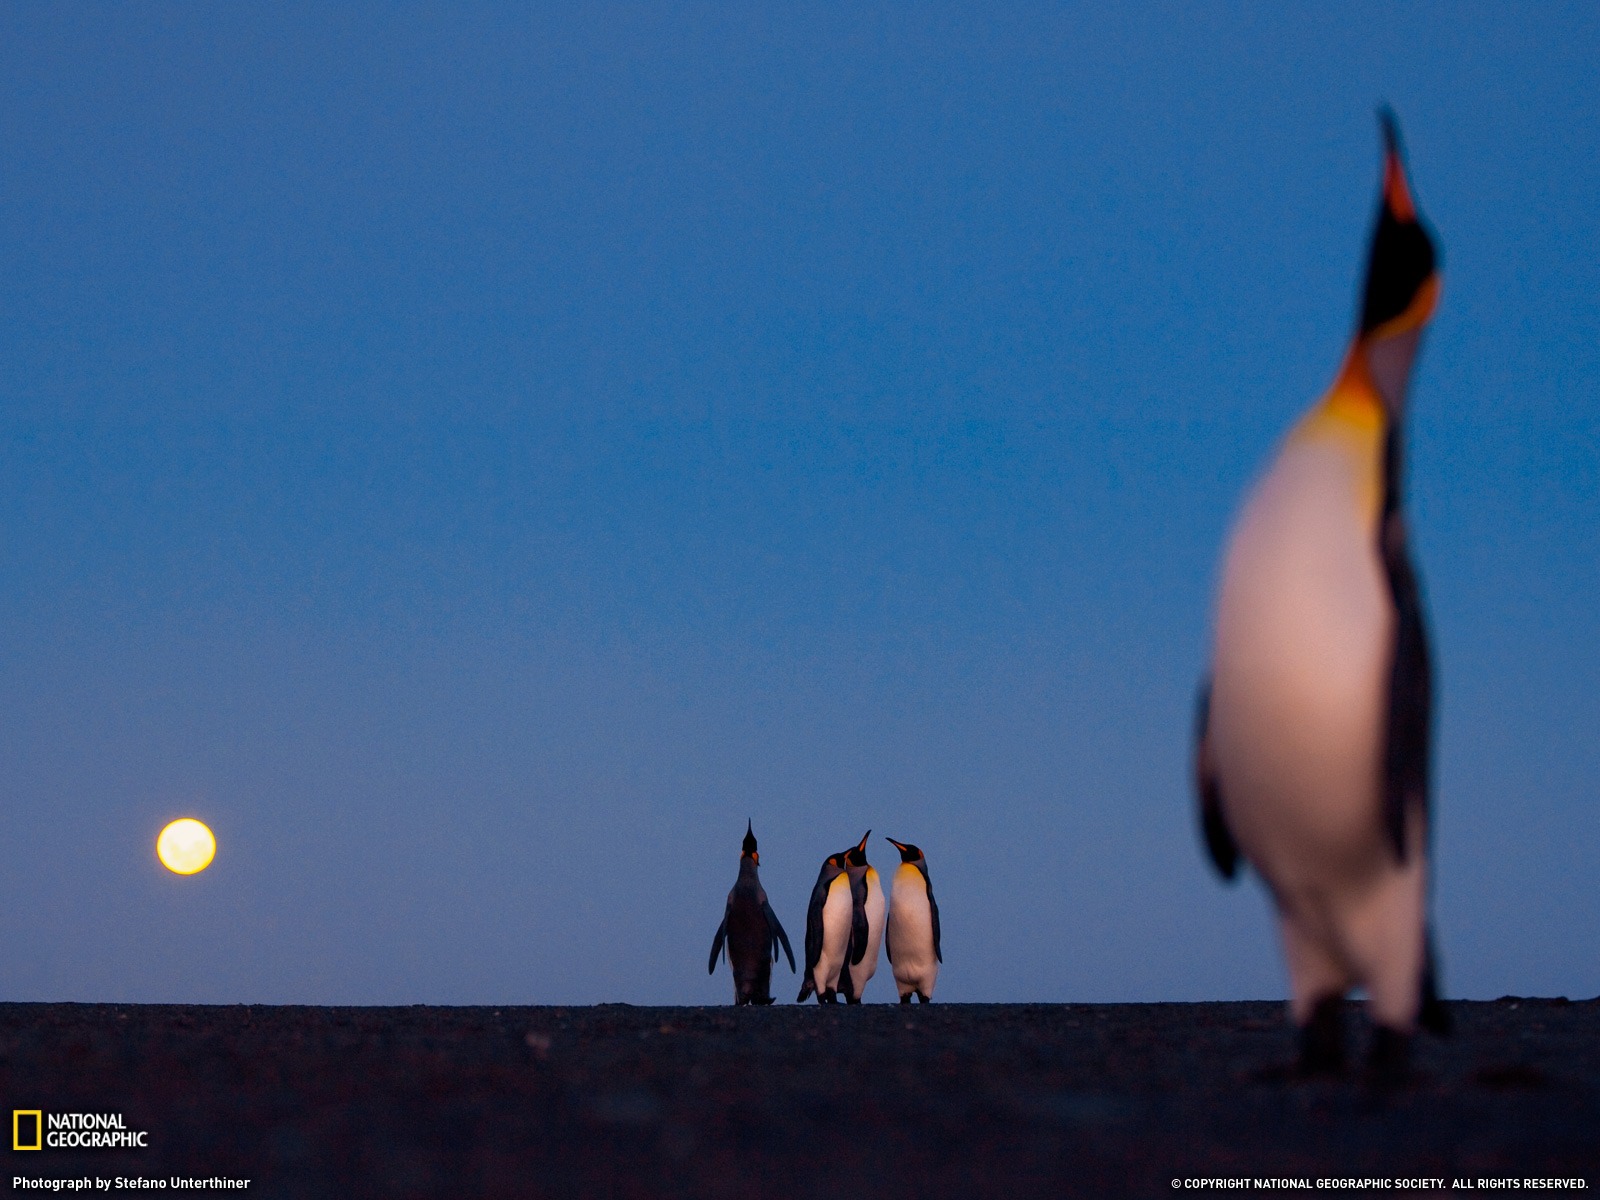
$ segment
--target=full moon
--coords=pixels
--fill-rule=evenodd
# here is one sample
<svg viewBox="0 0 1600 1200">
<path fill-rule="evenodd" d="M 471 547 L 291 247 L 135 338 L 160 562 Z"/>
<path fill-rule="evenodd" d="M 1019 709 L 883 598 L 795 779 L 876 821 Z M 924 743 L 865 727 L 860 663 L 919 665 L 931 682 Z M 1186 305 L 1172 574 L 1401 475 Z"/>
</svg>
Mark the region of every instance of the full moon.
<svg viewBox="0 0 1600 1200">
<path fill-rule="evenodd" d="M 202 871 L 212 862 L 216 848 L 215 836 L 205 824 L 193 818 L 181 818 L 170 823 L 161 831 L 156 844 L 157 854 L 162 864 L 175 873 L 189 875 Z"/>
</svg>

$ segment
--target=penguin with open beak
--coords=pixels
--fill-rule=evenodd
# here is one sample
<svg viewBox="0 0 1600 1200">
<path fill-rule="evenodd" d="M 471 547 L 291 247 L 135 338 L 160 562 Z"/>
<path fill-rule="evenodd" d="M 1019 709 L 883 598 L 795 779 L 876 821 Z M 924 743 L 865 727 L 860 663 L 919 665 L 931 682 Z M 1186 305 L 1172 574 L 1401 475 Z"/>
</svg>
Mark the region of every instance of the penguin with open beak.
<svg viewBox="0 0 1600 1200">
<path fill-rule="evenodd" d="M 1352 988 L 1365 988 L 1374 1029 L 1370 1061 L 1382 1073 L 1401 1072 L 1416 1027 L 1445 1032 L 1449 1017 L 1438 996 L 1427 911 L 1432 683 L 1421 591 L 1409 547 L 1402 492 L 1405 407 L 1412 365 L 1440 292 L 1437 250 L 1412 198 L 1394 117 L 1383 111 L 1383 176 L 1358 325 L 1331 389 L 1295 424 L 1238 516 L 1223 562 L 1210 675 L 1199 695 L 1195 770 L 1204 842 L 1219 873 L 1231 880 L 1241 856 L 1262 876 L 1276 906 L 1291 987 L 1290 1016 L 1300 1032 L 1300 1066 L 1311 1073 L 1343 1066 L 1343 1000 Z"/>
<path fill-rule="evenodd" d="M 886 904 L 878 873 L 868 862 L 865 851 L 870 829 L 858 845 L 845 853 L 846 872 L 849 878 L 852 908 L 850 939 L 846 966 L 841 973 L 840 989 L 849 1004 L 860 1004 L 864 987 L 875 972 L 885 927 Z"/>
<path fill-rule="evenodd" d="M 726 941 L 727 957 L 733 972 L 736 1005 L 769 1005 L 775 1002 L 770 990 L 771 967 L 777 960 L 780 943 L 793 973 L 795 962 L 786 934 L 771 906 L 758 878 L 759 856 L 752 826 L 748 821 L 739 863 L 739 875 L 728 895 L 723 919 L 716 932 L 708 966 L 708 973 L 714 973 Z"/>
<path fill-rule="evenodd" d="M 930 1002 L 942 958 L 939 911 L 933 893 L 925 855 L 917 846 L 886 838 L 901 854 L 901 863 L 893 876 L 884 945 L 898 989 L 901 1004 L 909 1003 L 914 993 L 922 1004 Z"/>
</svg>

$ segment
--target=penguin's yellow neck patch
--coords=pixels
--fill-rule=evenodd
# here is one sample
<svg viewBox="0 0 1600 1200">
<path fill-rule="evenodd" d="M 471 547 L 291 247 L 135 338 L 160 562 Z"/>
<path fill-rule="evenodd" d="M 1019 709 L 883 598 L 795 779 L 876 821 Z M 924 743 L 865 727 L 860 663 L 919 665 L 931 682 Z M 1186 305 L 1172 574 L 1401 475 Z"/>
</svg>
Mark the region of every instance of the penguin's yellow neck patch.
<svg viewBox="0 0 1600 1200">
<path fill-rule="evenodd" d="M 1383 433 L 1388 417 L 1382 398 L 1372 378 L 1362 346 L 1358 344 L 1352 347 L 1332 387 L 1301 423 L 1296 435 L 1311 436 L 1354 435 L 1362 439 Z"/>
<path fill-rule="evenodd" d="M 1301 419 L 1290 435 L 1290 443 L 1330 445 L 1341 449 L 1353 462 L 1363 515 L 1375 521 L 1382 504 L 1382 475 L 1383 443 L 1389 418 L 1381 396 L 1373 380 L 1360 342 L 1353 345 L 1329 393 Z"/>
</svg>

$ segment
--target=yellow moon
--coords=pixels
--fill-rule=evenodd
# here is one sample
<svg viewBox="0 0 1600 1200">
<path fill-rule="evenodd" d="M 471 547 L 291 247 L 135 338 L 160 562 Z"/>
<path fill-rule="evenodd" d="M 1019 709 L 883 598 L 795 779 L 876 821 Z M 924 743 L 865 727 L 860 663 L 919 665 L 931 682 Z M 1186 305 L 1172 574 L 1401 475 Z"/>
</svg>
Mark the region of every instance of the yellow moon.
<svg viewBox="0 0 1600 1200">
<path fill-rule="evenodd" d="M 203 871 L 211 862 L 215 854 L 216 842 L 211 830 L 203 823 L 192 818 L 181 818 L 170 823 L 161 831 L 156 844 L 157 854 L 162 864 L 175 873 L 189 875 Z"/>
</svg>

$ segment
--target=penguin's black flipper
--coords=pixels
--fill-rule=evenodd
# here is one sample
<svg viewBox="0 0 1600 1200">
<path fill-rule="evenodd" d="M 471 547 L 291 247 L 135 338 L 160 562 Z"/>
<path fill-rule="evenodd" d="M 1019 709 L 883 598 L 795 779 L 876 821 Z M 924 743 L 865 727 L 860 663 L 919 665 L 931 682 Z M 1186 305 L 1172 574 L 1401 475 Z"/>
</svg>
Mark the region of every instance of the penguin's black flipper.
<svg viewBox="0 0 1600 1200">
<path fill-rule="evenodd" d="M 805 944 L 805 959 L 808 973 L 812 970 L 820 960 L 823 941 L 823 911 L 827 898 L 828 884 L 820 878 L 813 890 L 808 907 Z"/>
<path fill-rule="evenodd" d="M 708 967 L 708 974 L 715 974 L 718 959 L 723 950 L 727 927 L 727 918 L 726 913 L 716 932 L 710 956 Z"/>
<path fill-rule="evenodd" d="M 942 958 L 939 910 L 932 890 L 931 879 L 925 859 L 918 861 L 917 866 L 924 879 L 926 892 L 930 908 L 933 934 L 933 941 L 937 961 L 942 962 Z"/>
<path fill-rule="evenodd" d="M 1209 678 L 1202 682 L 1196 705 L 1194 768 L 1196 788 L 1199 799 L 1203 838 L 1212 863 L 1225 880 L 1232 880 L 1236 875 L 1239 851 L 1223 816 L 1221 792 L 1209 746 L 1209 714 L 1211 682 Z"/>
<path fill-rule="evenodd" d="M 865 909 L 867 889 L 864 872 L 860 877 L 851 879 L 852 907 L 852 923 L 850 945 L 847 956 L 847 962 L 851 965 L 859 964 L 863 960 L 868 942 L 868 925 Z"/>
<path fill-rule="evenodd" d="M 838 984 L 838 994 L 843 996 L 847 1004 L 859 1003 L 859 998 L 854 989 L 854 982 L 849 968 L 845 967 L 840 973 Z M 848 960 L 853 949 L 853 945 L 847 949 L 846 959 Z"/>
<path fill-rule="evenodd" d="M 814 974 L 815 968 L 820 959 L 823 940 L 823 911 L 826 901 L 830 879 L 826 874 L 826 865 L 820 874 L 809 901 L 807 913 L 805 943 L 805 954 L 806 968 L 797 1002 L 804 1002 L 816 989 Z"/>
<path fill-rule="evenodd" d="M 763 899 L 762 910 L 767 921 L 772 938 L 772 959 L 775 963 L 778 958 L 778 946 L 780 942 L 788 961 L 792 974 L 795 970 L 795 960 L 786 933 L 771 907 L 769 902 Z"/>
<path fill-rule="evenodd" d="M 1406 830 L 1408 814 L 1415 811 L 1427 818 L 1430 775 L 1431 715 L 1431 667 L 1419 583 L 1408 553 L 1404 518 L 1399 507 L 1400 440 L 1398 423 L 1390 423 L 1385 456 L 1385 510 L 1381 529 L 1382 555 L 1396 610 L 1395 641 L 1391 667 L 1384 767 L 1384 820 L 1386 833 L 1399 863 L 1407 860 Z"/>
</svg>

